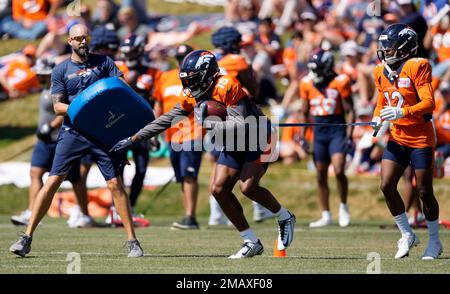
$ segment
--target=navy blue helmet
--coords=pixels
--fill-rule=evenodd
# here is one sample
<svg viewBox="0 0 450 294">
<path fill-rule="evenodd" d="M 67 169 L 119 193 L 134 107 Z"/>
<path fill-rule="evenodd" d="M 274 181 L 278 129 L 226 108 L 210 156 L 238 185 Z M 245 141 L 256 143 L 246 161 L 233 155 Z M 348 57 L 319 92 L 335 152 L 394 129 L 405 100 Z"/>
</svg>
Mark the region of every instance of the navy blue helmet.
<svg viewBox="0 0 450 294">
<path fill-rule="evenodd" d="M 144 53 L 144 48 L 146 43 L 146 39 L 143 36 L 134 34 L 129 34 L 120 44 L 119 50 L 121 55 L 121 58 L 125 60 L 126 66 L 133 67 L 137 66 Z"/>
<path fill-rule="evenodd" d="M 175 57 L 178 62 L 178 64 L 181 64 L 185 57 L 194 50 L 192 47 L 186 44 L 181 44 L 176 47 L 175 53 Z"/>
<path fill-rule="evenodd" d="M 92 51 L 97 51 L 103 49 L 110 49 L 116 51 L 117 51 L 120 42 L 118 37 L 115 31 L 113 30 L 108 29 L 104 26 L 97 26 L 91 33 L 91 40 L 90 47 Z"/>
<path fill-rule="evenodd" d="M 418 46 L 418 36 L 416 32 L 408 26 L 404 24 L 399 23 L 391 25 L 384 30 L 380 35 L 378 39 L 379 47 L 377 51 L 377 54 L 380 61 L 385 62 L 389 65 L 402 61 L 414 56 L 417 52 Z"/>
<path fill-rule="evenodd" d="M 180 67 L 180 71 L 179 75 L 185 93 L 197 99 L 202 99 L 204 94 L 210 89 L 220 71 L 214 54 L 206 50 L 197 50 L 188 54 L 184 59 Z"/>
<path fill-rule="evenodd" d="M 324 81 L 328 77 L 335 75 L 334 68 L 334 57 L 332 52 L 323 50 L 324 49 L 318 49 L 312 53 L 307 65 L 309 70 L 309 75 L 313 80 L 314 83 L 320 83 Z"/>
<path fill-rule="evenodd" d="M 233 27 L 227 26 L 222 27 L 212 34 L 211 41 L 214 46 L 223 50 L 224 54 L 233 53 L 239 53 L 240 49 L 240 44 L 242 40 L 242 36 L 238 30 Z"/>
</svg>

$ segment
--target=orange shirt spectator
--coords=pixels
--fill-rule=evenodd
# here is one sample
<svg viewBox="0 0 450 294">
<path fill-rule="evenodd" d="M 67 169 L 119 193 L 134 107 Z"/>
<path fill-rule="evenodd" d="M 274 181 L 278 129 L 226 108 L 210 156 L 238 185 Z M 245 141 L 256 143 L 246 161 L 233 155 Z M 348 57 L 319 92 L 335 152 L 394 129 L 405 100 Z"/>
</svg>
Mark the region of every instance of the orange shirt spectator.
<svg viewBox="0 0 450 294">
<path fill-rule="evenodd" d="M 60 0 L 13 0 L 13 19 L 20 22 L 25 20 L 38 21 L 42 21 L 46 19 L 48 15 L 53 15 L 56 11 L 55 5 L 59 6 Z"/>
<path fill-rule="evenodd" d="M 161 115 L 171 110 L 175 105 L 183 100 L 182 85 L 178 75 L 178 69 L 174 69 L 167 72 L 162 73 L 156 85 L 153 95 L 156 101 L 162 109 Z M 166 141 L 168 142 L 183 143 L 185 139 L 194 140 L 202 140 L 202 127 L 199 125 L 194 123 L 194 113 L 192 112 L 189 117 L 181 121 L 174 126 L 166 131 Z"/>
</svg>

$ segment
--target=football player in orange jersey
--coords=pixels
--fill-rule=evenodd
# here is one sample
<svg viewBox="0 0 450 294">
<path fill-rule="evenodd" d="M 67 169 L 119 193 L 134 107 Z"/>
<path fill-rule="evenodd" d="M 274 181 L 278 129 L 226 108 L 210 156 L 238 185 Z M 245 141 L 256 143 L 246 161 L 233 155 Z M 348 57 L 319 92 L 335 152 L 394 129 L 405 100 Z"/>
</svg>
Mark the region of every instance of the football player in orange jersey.
<svg viewBox="0 0 450 294">
<path fill-rule="evenodd" d="M 241 51 L 242 36 L 238 30 L 231 26 L 223 26 L 212 34 L 211 41 L 216 48 L 215 54 L 220 68 L 224 73 L 237 79 L 241 84 L 249 96 L 258 97 L 258 82 L 256 81 L 252 67 L 248 64 L 245 57 L 240 53 Z M 211 194 L 210 199 L 210 216 L 208 224 L 209 226 L 229 224 L 229 220 L 227 220 L 214 197 Z M 275 217 L 272 213 L 257 203 L 253 201 L 253 218 L 255 222 L 261 222 L 268 218 Z M 210 153 L 216 161 L 220 153 L 220 152 L 213 149 Z M 211 182 L 214 176 L 213 173 L 211 176 Z"/>
<path fill-rule="evenodd" d="M 303 78 L 300 83 L 300 98 L 303 102 L 301 122 L 306 122 L 310 114 L 316 123 L 334 123 L 341 124 L 354 122 L 354 114 L 350 80 L 347 75 L 337 75 L 334 71 L 334 58 L 331 52 L 320 49 L 313 53 L 308 63 L 309 75 Z M 331 162 L 334 169 L 337 182 L 337 187 L 341 201 L 339 212 L 339 225 L 344 228 L 350 224 L 350 215 L 347 204 L 348 188 L 348 182 L 345 172 L 345 158 L 347 151 L 352 148 L 352 140 L 353 126 L 341 126 L 323 126 L 314 128 L 313 156 L 317 172 L 317 179 L 320 203 L 322 210 L 322 217 L 317 221 L 310 223 L 310 227 L 322 227 L 332 224 L 332 219 L 329 204 L 328 169 Z M 306 129 L 304 127 L 302 137 L 302 144 L 307 151 L 308 148 L 305 138 Z"/>
<path fill-rule="evenodd" d="M 413 57 L 418 52 L 417 33 L 405 24 L 393 24 L 386 28 L 378 38 L 379 46 L 377 53 L 381 63 L 375 67 L 374 72 L 375 83 L 378 91 L 378 98 L 373 120 L 376 124 L 375 130 L 379 129 L 384 121 L 390 121 L 392 125 L 389 141 L 384 151 L 381 166 L 381 188 L 390 211 L 393 216 L 402 236 L 398 243 L 398 250 L 395 256 L 396 259 L 408 256 L 410 249 L 418 244 L 419 240 L 412 230 L 408 222 L 404 204 L 397 189 L 398 182 L 409 163 L 415 171 L 417 187 L 421 199 L 429 233 L 429 242 L 422 259 L 436 259 L 442 252 L 442 245 L 439 239 L 439 206 L 433 191 L 433 167 L 435 140 L 434 130 L 431 120 L 435 104 L 434 96 L 431 82 L 431 67 L 427 59 Z"/>
<path fill-rule="evenodd" d="M 112 148 L 110 152 L 121 152 L 138 142 L 155 136 L 171 126 L 173 119 L 180 116 L 187 116 L 194 112 L 197 121 L 201 122 L 206 129 L 217 134 L 226 134 L 228 141 L 230 132 L 241 140 L 251 136 L 247 129 L 264 134 L 271 133 L 270 121 L 266 121 L 255 125 L 247 122 L 246 118 L 255 118 L 260 122 L 265 118 L 262 112 L 248 97 L 237 80 L 231 76 L 221 75 L 215 57 L 211 52 L 204 50 L 196 50 L 186 56 L 182 63 L 180 70 L 180 75 L 185 95 L 184 99 L 171 110 L 146 126 L 134 135 L 120 141 Z M 262 254 L 263 246 L 250 227 L 244 215 L 242 207 L 233 193 L 233 188 L 238 181 L 242 193 L 252 200 L 256 201 L 277 215 L 279 229 L 278 242 L 278 249 L 282 250 L 289 246 L 293 239 L 295 220 L 295 216 L 280 205 L 271 192 L 260 186 L 260 180 L 266 171 L 269 163 L 260 161 L 268 142 L 259 136 L 258 142 L 234 141 L 239 145 L 245 143 L 246 148 L 239 152 L 234 144 L 230 149 L 228 142 L 222 148 L 214 171 L 215 175 L 212 185 L 212 193 L 219 203 L 225 214 L 237 229 L 245 242 L 238 252 L 228 257 L 232 259 L 247 258 Z M 206 119 L 208 113 L 207 100 L 212 100 L 223 105 L 227 113 L 225 120 L 221 121 Z M 255 152 L 248 147 L 257 143 Z"/>
<path fill-rule="evenodd" d="M 170 158 L 177 182 L 181 183 L 185 213 L 184 217 L 181 221 L 173 223 L 172 227 L 179 229 L 198 229 L 199 225 L 196 219 L 196 209 L 199 186 L 198 185 L 198 174 L 200 167 L 202 156 L 202 151 L 182 150 L 177 150 L 170 148 Z M 154 94 L 155 102 L 155 118 L 169 111 L 178 103 L 183 99 L 183 88 L 179 76 L 179 66 L 186 55 L 193 51 L 192 47 L 183 44 L 176 47 L 175 56 L 177 61 L 178 67 L 169 71 L 163 73 L 156 86 Z M 201 125 L 199 131 L 195 129 L 194 116 L 192 113 L 188 119 L 182 121 L 174 127 L 167 130 L 165 138 L 170 147 L 186 143 L 185 141 L 189 141 L 193 144 L 202 140 L 202 136 Z"/>
<path fill-rule="evenodd" d="M 158 80 L 161 74 L 160 70 L 148 66 L 144 64 L 144 48 L 146 41 L 144 37 L 134 34 L 130 34 L 119 44 L 119 51 L 121 60 L 115 62 L 123 74 L 126 82 L 141 96 L 153 106 L 154 102 L 153 97 L 154 85 Z M 139 196 L 143 186 L 148 164 L 150 160 L 149 153 L 149 144 L 146 140 L 138 144 L 131 149 L 135 166 L 135 173 L 130 188 L 130 201 L 133 211 L 133 221 L 138 220 L 142 216 L 137 216 L 134 210 Z"/>
<path fill-rule="evenodd" d="M 238 30 L 233 27 L 225 26 L 213 33 L 210 40 L 216 49 L 216 56 L 219 66 L 226 74 L 238 79 L 241 84 L 251 96 L 257 97 L 258 85 L 255 79 L 253 71 L 251 67 L 247 62 L 244 56 L 240 54 L 241 48 L 242 37 Z"/>
</svg>

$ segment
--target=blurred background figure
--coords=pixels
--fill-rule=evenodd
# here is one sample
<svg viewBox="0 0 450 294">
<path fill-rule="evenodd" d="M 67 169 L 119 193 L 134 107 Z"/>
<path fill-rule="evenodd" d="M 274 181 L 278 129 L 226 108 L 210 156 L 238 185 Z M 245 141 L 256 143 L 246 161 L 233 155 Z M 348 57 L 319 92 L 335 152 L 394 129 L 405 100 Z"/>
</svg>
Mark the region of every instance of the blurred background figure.
<svg viewBox="0 0 450 294">
<path fill-rule="evenodd" d="M 2 88 L 0 92 L 0 98 L 3 94 L 4 99 L 11 98 L 17 98 L 25 95 L 29 93 L 37 93 L 41 88 L 38 77 L 32 69 L 36 61 L 36 51 L 37 49 L 35 45 L 29 44 L 24 47 L 18 57 L 0 69 L 0 83 Z"/>
<path fill-rule="evenodd" d="M 34 1 L 20 0 L 12 0 L 12 18 L 7 18 L 2 21 L 2 31 L 12 37 L 21 39 L 34 40 L 44 35 L 47 31 L 47 20 L 55 15 L 62 2 L 61 0 L 38 0 Z"/>
<path fill-rule="evenodd" d="M 33 150 L 31 161 L 30 176 L 31 182 L 28 195 L 28 208 L 19 214 L 11 217 L 11 222 L 16 225 L 27 226 L 31 216 L 31 212 L 35 198 L 43 185 L 43 178 L 44 174 L 50 171 L 55 153 L 56 143 L 59 131 L 63 121 L 63 117 L 54 115 L 53 104 L 50 93 L 51 78 L 51 74 L 54 64 L 51 60 L 43 59 L 38 59 L 33 69 L 36 74 L 42 86 L 42 90 L 39 102 L 39 121 L 36 133 L 38 140 Z M 75 164 L 69 173 L 67 180 L 71 182 L 81 211 L 78 218 L 68 224 L 72 227 L 89 227 L 95 225 L 94 221 L 89 215 L 87 207 L 87 194 L 80 177 L 79 165 Z"/>
</svg>

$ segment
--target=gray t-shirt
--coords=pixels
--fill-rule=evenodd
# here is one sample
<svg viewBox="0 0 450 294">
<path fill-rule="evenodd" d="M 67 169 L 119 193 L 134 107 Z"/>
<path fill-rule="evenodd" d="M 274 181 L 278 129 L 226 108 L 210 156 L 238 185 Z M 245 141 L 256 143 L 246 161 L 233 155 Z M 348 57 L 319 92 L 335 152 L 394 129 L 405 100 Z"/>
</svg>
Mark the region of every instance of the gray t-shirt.
<svg viewBox="0 0 450 294">
<path fill-rule="evenodd" d="M 49 124 L 54 120 L 56 116 L 54 112 L 53 104 L 51 96 L 51 90 L 49 89 L 45 89 L 41 91 L 40 101 L 38 127 L 39 130 L 45 123 Z M 60 129 L 53 129 L 51 135 L 52 141 L 56 142 L 58 136 L 59 130 Z"/>
</svg>

